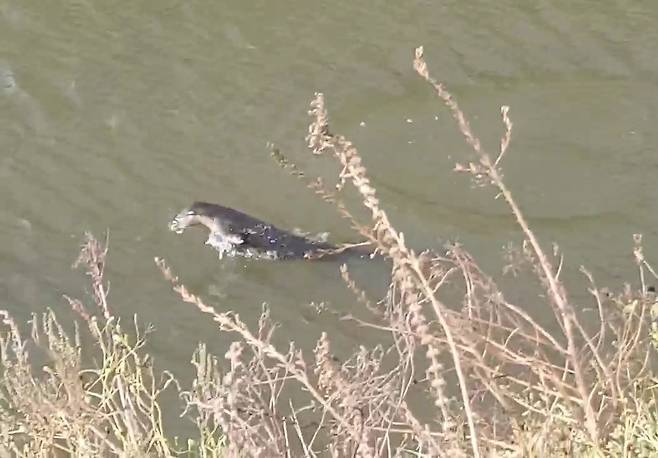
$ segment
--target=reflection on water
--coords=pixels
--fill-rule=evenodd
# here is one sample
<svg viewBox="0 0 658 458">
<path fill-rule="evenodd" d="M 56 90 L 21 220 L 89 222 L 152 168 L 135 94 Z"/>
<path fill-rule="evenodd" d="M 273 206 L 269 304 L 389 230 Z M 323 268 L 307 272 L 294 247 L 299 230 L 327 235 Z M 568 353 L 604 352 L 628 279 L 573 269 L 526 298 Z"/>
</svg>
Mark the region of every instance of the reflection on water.
<svg viewBox="0 0 658 458">
<path fill-rule="evenodd" d="M 241 259 L 218 259 L 199 236 L 176 238 L 165 225 L 181 206 L 192 200 L 220 201 L 283 227 L 297 227 L 312 233 L 330 231 L 332 241 L 355 241 L 356 237 L 337 213 L 284 173 L 271 160 L 265 144 L 273 142 L 309 172 L 332 178 L 339 169 L 332 161 L 310 157 L 304 150 L 307 104 L 315 90 L 325 92 L 334 128 L 355 140 L 391 217 L 415 247 L 433 246 L 445 239 L 459 239 L 499 275 L 501 246 L 519 236 L 501 203 L 450 171 L 468 152 L 450 117 L 411 70 L 412 49 L 422 43 L 434 73 L 448 84 L 472 118 L 473 126 L 494 149 L 500 132 L 499 105 L 510 104 L 515 130 L 506 170 L 507 179 L 543 240 L 560 242 L 572 267 L 584 263 L 603 281 L 617 282 L 630 268 L 631 233 L 644 232 L 649 257 L 656 247 L 658 204 L 655 182 L 658 110 L 658 61 L 653 56 L 658 40 L 658 3 L 621 1 L 603 8 L 593 1 L 533 8 L 511 1 L 383 4 L 374 9 L 354 2 L 276 4 L 269 2 L 221 4 L 194 1 L 165 4 L 160 1 L 58 4 L 45 2 L 0 0 L 0 41 L 6 45 L 0 58 L 0 212 L 0 305 L 23 319 L 46 306 L 65 307 L 61 294 L 84 295 L 83 276 L 68 269 L 84 231 L 110 232 L 109 272 L 114 308 L 124 317 L 136 312 L 158 328 L 150 345 L 161 364 L 184 374 L 194 345 L 202 339 L 215 354 L 223 355 L 227 338 L 218 338 L 214 324 L 175 298 L 153 264 L 153 256 L 164 256 L 193 290 L 213 300 L 219 309 L 234 309 L 253 324 L 266 301 L 280 325 L 280 342 L 292 338 L 307 345 L 328 329 L 338 334 L 337 352 L 377 337 L 336 326 L 338 322 L 309 308 L 310 301 L 325 302 L 343 312 L 357 307 L 332 263 L 264 263 Z M 362 283 L 380 293 L 385 287 L 386 263 L 355 260 L 350 264 Z"/>
</svg>

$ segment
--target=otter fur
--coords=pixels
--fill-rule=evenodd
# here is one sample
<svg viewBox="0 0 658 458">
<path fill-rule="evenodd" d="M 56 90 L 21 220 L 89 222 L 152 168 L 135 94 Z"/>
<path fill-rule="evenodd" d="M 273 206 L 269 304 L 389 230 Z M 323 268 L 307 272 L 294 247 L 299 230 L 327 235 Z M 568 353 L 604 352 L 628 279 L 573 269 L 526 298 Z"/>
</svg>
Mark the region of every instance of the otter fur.
<svg viewBox="0 0 658 458">
<path fill-rule="evenodd" d="M 310 239 L 276 227 L 269 223 L 234 209 L 211 203 L 203 202 L 195 202 L 190 206 L 184 209 L 173 218 L 169 224 L 169 229 L 179 234 L 189 227 L 201 225 L 206 227 L 210 231 L 206 243 L 214 247 L 219 253 L 221 259 L 224 254 L 271 259 L 318 259 L 345 251 L 345 247 L 338 247 L 328 243 L 316 241 Z"/>
</svg>

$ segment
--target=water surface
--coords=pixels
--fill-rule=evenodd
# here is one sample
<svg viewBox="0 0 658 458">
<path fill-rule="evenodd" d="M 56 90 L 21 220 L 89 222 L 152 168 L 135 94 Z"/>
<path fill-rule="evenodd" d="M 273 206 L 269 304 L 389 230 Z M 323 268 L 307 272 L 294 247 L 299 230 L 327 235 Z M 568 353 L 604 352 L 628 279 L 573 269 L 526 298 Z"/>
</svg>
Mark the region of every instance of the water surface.
<svg viewBox="0 0 658 458">
<path fill-rule="evenodd" d="M 470 156 L 449 114 L 411 69 L 412 49 L 423 43 L 431 72 L 453 91 L 489 148 L 495 150 L 501 130 L 499 106 L 509 104 L 516 130 L 504 169 L 510 186 L 547 247 L 554 240 L 566 251 L 569 281 L 577 282 L 576 267 L 585 263 L 600 280 L 615 286 L 632 277 L 631 235 L 643 231 L 649 256 L 655 255 L 658 237 L 657 135 L 658 115 L 658 2 L 617 0 L 569 2 L 352 2 L 205 2 L 197 1 L 93 2 L 81 0 L 65 3 L 0 0 L 0 277 L 0 304 L 22 320 L 48 306 L 66 310 L 62 294 L 85 296 L 83 274 L 69 270 L 84 232 L 110 233 L 109 275 L 114 310 L 127 319 L 134 313 L 157 328 L 149 346 L 157 361 L 181 375 L 189 374 L 189 358 L 198 341 L 207 341 L 212 352 L 223 356 L 227 346 L 207 317 L 177 300 L 152 263 L 153 256 L 165 257 L 188 285 L 222 310 L 234 309 L 253 324 L 266 300 L 280 325 L 280 343 L 292 338 L 308 346 L 324 329 L 334 336 L 338 352 L 378 340 L 378 336 L 341 325 L 331 316 L 318 315 L 307 303 L 324 301 L 344 312 L 358 307 L 341 282 L 336 265 L 218 260 L 200 232 L 177 236 L 167 230 L 168 219 L 195 199 L 236 207 L 281 227 L 330 232 L 332 241 L 355 240 L 355 236 L 330 206 L 318 200 L 274 164 L 265 145 L 270 141 L 308 170 L 330 178 L 339 170 L 331 160 L 311 157 L 304 148 L 308 103 L 315 90 L 325 92 L 334 129 L 355 140 L 392 220 L 416 248 L 436 246 L 444 239 L 459 239 L 498 277 L 503 244 L 521 238 L 504 206 L 488 191 L 472 189 L 468 180 L 451 172 L 455 162 Z M 383 289 L 387 265 L 356 261 L 351 267 L 368 288 Z"/>
</svg>

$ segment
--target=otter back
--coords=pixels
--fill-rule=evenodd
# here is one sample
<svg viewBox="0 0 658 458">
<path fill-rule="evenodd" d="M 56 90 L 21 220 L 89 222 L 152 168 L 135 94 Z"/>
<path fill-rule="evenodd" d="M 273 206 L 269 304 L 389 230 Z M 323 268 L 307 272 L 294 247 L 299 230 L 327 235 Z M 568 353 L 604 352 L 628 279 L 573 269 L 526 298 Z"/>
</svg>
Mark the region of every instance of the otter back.
<svg viewBox="0 0 658 458">
<path fill-rule="evenodd" d="M 264 221 L 232 208 L 205 202 L 194 202 L 191 206 L 183 210 L 173 218 L 169 225 L 170 230 L 181 233 L 189 227 L 197 225 L 205 226 L 209 232 L 207 243 L 217 249 L 221 258 L 224 254 L 272 259 L 321 259 L 332 257 L 333 253 L 348 251 L 331 244 L 312 240 L 282 229 Z"/>
</svg>

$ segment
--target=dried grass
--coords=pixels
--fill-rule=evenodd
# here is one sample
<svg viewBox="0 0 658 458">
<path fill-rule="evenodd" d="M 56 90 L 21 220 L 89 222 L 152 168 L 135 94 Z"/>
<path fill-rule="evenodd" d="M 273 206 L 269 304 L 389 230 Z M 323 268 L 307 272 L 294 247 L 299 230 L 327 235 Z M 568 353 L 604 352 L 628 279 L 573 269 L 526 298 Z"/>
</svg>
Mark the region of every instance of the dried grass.
<svg viewBox="0 0 658 458">
<path fill-rule="evenodd" d="M 185 446 L 179 446 L 164 431 L 161 398 L 163 392 L 169 389 L 181 391 L 174 377 L 166 371 L 158 375 L 154 373 L 151 357 L 143 351 L 151 327 L 139 327 L 136 316 L 129 332 L 124 332 L 119 319 L 113 315 L 108 302 L 108 285 L 103 277 L 108 243 L 103 244 L 87 233 L 76 266 L 84 266 L 92 287 L 91 294 L 95 309 L 91 311 L 80 300 L 64 296 L 83 323 L 82 330 L 76 324 L 72 332 L 59 322 L 52 310 L 31 317 L 32 329 L 29 338 L 23 337 L 18 325 L 7 311 L 0 310 L 3 328 L 0 334 L 0 362 L 2 366 L 2 378 L 0 382 L 0 456 L 120 456 L 125 457 L 182 455 L 202 452 L 200 456 L 220 456 L 222 443 L 213 448 L 209 442 L 202 445 L 191 441 Z M 197 423 L 201 432 L 205 432 L 201 417 L 192 417 Z M 41 359 L 48 361 L 42 368 L 35 368 L 35 362 Z"/>
<path fill-rule="evenodd" d="M 336 209 L 391 265 L 390 286 L 384 298 L 374 300 L 354 281 L 345 265 L 340 273 L 368 319 L 344 316 L 344 326 L 362 326 L 380 334 L 380 346 L 359 348 L 343 362 L 333 356 L 331 334 L 319 335 L 314 349 L 301 349 L 293 341 L 288 348 L 277 348 L 271 341 L 276 329 L 265 306 L 256 329 L 252 331 L 236 312 L 217 310 L 183 286 L 164 260 L 156 258 L 156 264 L 179 296 L 215 322 L 219 331 L 236 336 L 221 361 L 200 346 L 192 359 L 196 375 L 192 388 L 182 390 L 168 372 L 157 378 L 142 351 L 145 334 L 135 325 L 135 338 L 122 331 L 109 306 L 103 277 L 106 248 L 89 235 L 78 262 L 86 266 L 99 318 L 87 310 L 81 301 L 68 298 L 92 337 L 99 356 L 93 368 L 83 369 L 79 331 L 70 340 L 51 312 L 35 318 L 32 339 L 24 340 L 9 313 L 0 311 L 5 327 L 0 339 L 4 376 L 0 386 L 1 452 L 45 456 L 54 448 L 79 456 L 104 455 L 135 456 L 192 453 L 196 456 L 451 456 L 655 456 L 658 452 L 658 419 L 655 414 L 656 382 L 651 368 L 658 339 L 658 302 L 647 281 L 658 277 L 645 258 L 640 236 L 634 236 L 634 252 L 640 284 L 615 293 L 597 285 L 592 273 L 581 267 L 583 286 L 590 294 L 595 315 L 586 315 L 586 304 L 575 304 L 560 277 L 564 259 L 557 246 L 546 252 L 503 179 L 502 165 L 511 145 L 513 127 L 508 107 L 501 107 L 503 131 L 495 158 L 484 148 L 455 99 L 429 72 L 421 47 L 416 50 L 414 68 L 451 112 L 464 139 L 473 151 L 473 159 L 455 169 L 506 202 L 523 241 L 507 250 L 504 271 L 509 276 L 525 271 L 535 278 L 537 289 L 534 301 L 546 305 L 541 315 L 533 308 L 510 302 L 493 277 L 482 269 L 467 248 L 457 245 L 417 253 L 406 244 L 404 235 L 392 225 L 353 143 L 331 131 L 323 94 L 316 94 L 311 104 L 307 145 L 314 156 L 330 156 L 340 168 L 336 185 L 330 190 L 320 178 L 309 178 L 277 149 L 273 153 L 278 163 Z M 182 451 L 164 432 L 158 400 L 164 388 L 178 388 L 187 414 L 197 423 L 200 438 Z M 33 372 L 28 344 L 46 349 L 51 362 L 41 375 Z M 360 221 L 340 196 L 351 190 L 356 192 L 369 216 Z M 552 312 L 552 321 L 546 325 L 545 310 Z"/>
<path fill-rule="evenodd" d="M 646 412 L 655 392 L 649 365 L 652 345 L 649 310 L 656 299 L 647 292 L 646 275 L 657 276 L 644 258 L 639 238 L 634 252 L 641 277 L 641 290 L 611 294 L 597 287 L 592 274 L 583 268 L 583 284 L 591 294 L 598 313 L 596 327 L 583 317 L 583 304 L 573 304 L 560 277 L 564 259 L 556 246 L 551 256 L 540 244 L 503 178 L 502 165 L 511 144 L 513 126 L 507 106 L 500 108 L 504 128 L 495 158 L 486 151 L 456 101 L 444 86 L 430 76 L 421 48 L 417 48 L 413 66 L 451 112 L 463 137 L 474 153 L 472 162 L 456 165 L 456 171 L 468 174 L 478 187 L 492 187 L 507 204 L 523 239 L 520 247 L 508 249 L 506 273 L 528 270 L 537 280 L 537 296 L 553 314 L 553 322 L 546 325 L 526 307 L 508 301 L 492 277 L 482 270 L 466 248 L 454 244 L 442 252 L 428 251 L 417 253 L 406 245 L 404 234 L 393 227 L 372 185 L 356 147 L 346 138 L 332 132 L 323 94 L 316 94 L 311 104 L 307 143 L 312 155 L 333 157 L 340 169 L 333 191 L 319 178 L 310 177 L 277 149 L 272 150 L 277 162 L 327 202 L 333 203 L 344 218 L 391 263 L 390 289 L 385 298 L 373 301 L 351 278 L 345 265 L 340 268 L 346 283 L 373 319 L 369 322 L 346 315 L 347 320 L 382 332 L 382 346 L 359 349 L 347 362 L 337 363 L 331 355 L 331 338 L 326 333 L 319 336 L 313 358 L 305 359 L 300 349 L 276 350 L 269 340 L 251 333 L 235 313 L 218 312 L 180 285 L 162 259 L 156 261 L 180 296 L 214 318 L 222 331 L 235 333 L 238 340 L 227 355 L 231 368 L 222 381 L 223 389 L 204 407 L 222 421 L 221 428 L 227 435 L 230 454 L 247 449 L 252 454 L 290 454 L 293 449 L 307 456 L 390 456 L 404 454 L 440 456 L 488 456 L 607 455 L 619 444 L 617 436 L 638 438 L 640 424 L 656 423 Z M 359 221 L 340 197 L 350 186 L 357 192 L 370 218 Z M 295 396 L 296 407 L 283 395 L 285 384 Z M 265 311 L 258 334 L 271 329 Z M 656 445 L 655 433 L 642 443 Z M 456 302 L 454 291 L 462 291 Z"/>
</svg>

